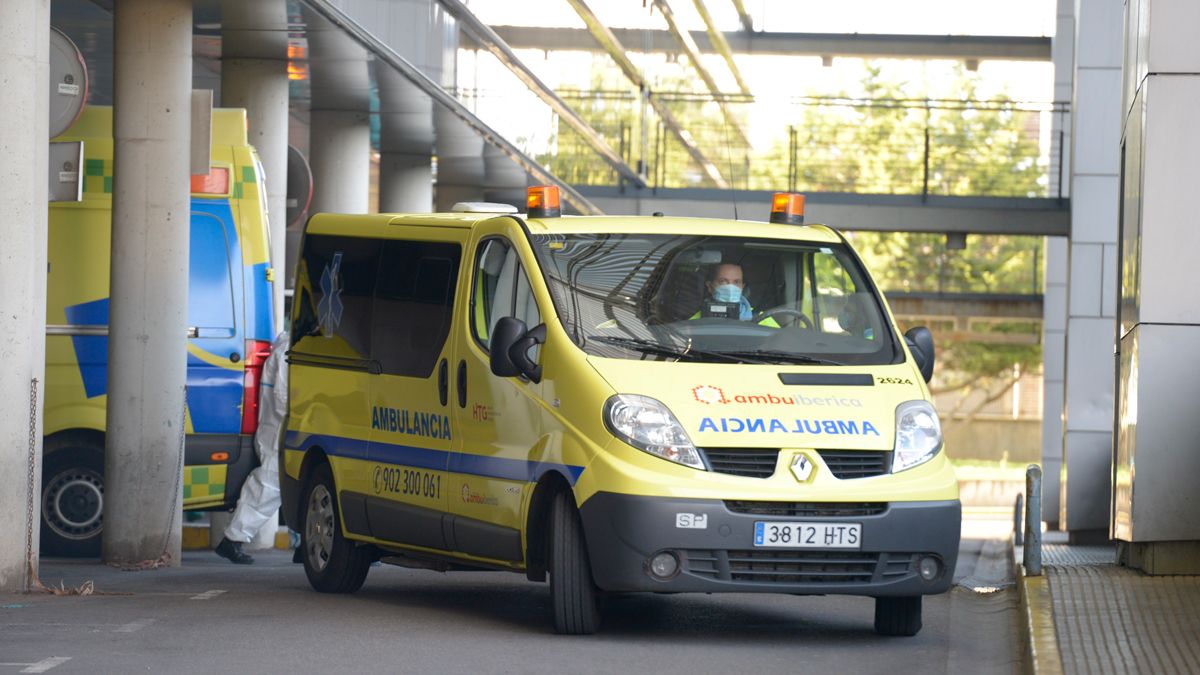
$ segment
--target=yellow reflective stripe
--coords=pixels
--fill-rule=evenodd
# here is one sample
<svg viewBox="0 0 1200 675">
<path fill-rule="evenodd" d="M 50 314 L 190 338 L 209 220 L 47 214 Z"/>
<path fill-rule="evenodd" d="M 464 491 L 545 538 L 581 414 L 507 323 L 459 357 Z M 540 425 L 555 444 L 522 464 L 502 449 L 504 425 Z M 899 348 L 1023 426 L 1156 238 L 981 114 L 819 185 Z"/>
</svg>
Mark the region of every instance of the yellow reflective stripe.
<svg viewBox="0 0 1200 675">
<path fill-rule="evenodd" d="M 219 356 L 205 350 L 189 342 L 188 347 L 188 353 L 209 365 L 235 371 L 242 371 L 244 369 L 240 361 L 236 363 L 231 362 L 227 356 Z"/>
<path fill-rule="evenodd" d="M 183 497 L 185 502 L 206 501 L 214 497 L 217 501 L 223 501 L 225 492 L 227 476 L 227 466 L 222 464 L 193 466 L 185 467 L 183 481 Z"/>
</svg>

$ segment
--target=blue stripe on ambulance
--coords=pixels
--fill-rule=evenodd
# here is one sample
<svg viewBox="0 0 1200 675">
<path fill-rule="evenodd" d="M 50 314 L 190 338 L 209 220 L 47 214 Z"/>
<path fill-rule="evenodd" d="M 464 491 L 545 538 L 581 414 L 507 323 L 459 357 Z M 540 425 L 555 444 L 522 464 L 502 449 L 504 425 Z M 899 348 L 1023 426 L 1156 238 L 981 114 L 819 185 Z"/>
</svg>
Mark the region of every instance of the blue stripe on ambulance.
<svg viewBox="0 0 1200 675">
<path fill-rule="evenodd" d="M 78 336 L 72 336 L 72 341 L 86 397 L 91 398 L 103 395 L 107 392 L 107 372 L 108 338 L 104 336 Z M 109 298 L 103 298 L 98 300 L 65 307 L 65 312 L 68 323 L 75 325 L 107 325 L 109 320 Z"/>
<path fill-rule="evenodd" d="M 331 435 L 304 434 L 290 430 L 285 436 L 285 448 L 296 450 L 306 450 L 314 446 L 319 447 L 332 456 L 472 475 L 489 478 L 528 482 L 535 482 L 546 472 L 552 470 L 564 475 L 573 487 L 586 467 L 534 461 L 483 456 L 396 444 L 366 441 Z"/>
</svg>

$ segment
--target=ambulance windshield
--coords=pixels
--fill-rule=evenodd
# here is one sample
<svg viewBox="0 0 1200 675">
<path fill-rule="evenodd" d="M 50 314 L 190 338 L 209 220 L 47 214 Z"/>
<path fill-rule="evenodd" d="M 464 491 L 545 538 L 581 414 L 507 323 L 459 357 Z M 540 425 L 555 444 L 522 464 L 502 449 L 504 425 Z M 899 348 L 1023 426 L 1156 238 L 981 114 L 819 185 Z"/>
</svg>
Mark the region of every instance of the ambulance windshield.
<svg viewBox="0 0 1200 675">
<path fill-rule="evenodd" d="M 844 246 L 790 240 L 655 234 L 556 234 L 531 237 L 560 319 L 576 344 L 590 354 L 615 358 L 714 362 L 845 365 L 894 364 L 901 353 L 882 309 L 857 261 Z"/>
</svg>

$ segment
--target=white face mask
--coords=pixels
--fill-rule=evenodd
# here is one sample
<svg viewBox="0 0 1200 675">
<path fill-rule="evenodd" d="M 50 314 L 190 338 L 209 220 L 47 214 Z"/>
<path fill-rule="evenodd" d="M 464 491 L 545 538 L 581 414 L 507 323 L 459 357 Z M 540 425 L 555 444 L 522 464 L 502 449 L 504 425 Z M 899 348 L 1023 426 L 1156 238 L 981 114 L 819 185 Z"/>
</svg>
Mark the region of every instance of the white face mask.
<svg viewBox="0 0 1200 675">
<path fill-rule="evenodd" d="M 738 286 L 734 284 L 723 284 L 714 288 L 713 293 L 713 297 L 717 302 L 730 303 L 735 303 L 740 302 L 741 298 L 742 289 Z"/>
</svg>

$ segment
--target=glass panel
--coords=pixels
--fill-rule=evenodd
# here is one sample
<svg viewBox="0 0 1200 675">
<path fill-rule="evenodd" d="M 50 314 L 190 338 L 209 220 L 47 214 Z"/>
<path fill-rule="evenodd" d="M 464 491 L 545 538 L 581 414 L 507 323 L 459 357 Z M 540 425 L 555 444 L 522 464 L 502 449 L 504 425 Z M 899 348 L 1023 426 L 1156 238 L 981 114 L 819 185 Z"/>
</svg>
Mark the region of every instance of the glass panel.
<svg viewBox="0 0 1200 675">
<path fill-rule="evenodd" d="M 802 241 L 646 234 L 535 235 L 532 239 L 561 321 L 576 343 L 588 353 L 615 358 L 688 360 L 710 362 L 877 364 L 893 363 L 900 353 L 880 303 L 872 292 L 858 263 L 845 246 Z"/>
<path fill-rule="evenodd" d="M 307 235 L 304 254 L 298 269 L 298 285 L 296 299 L 299 305 L 296 323 L 293 327 L 293 349 L 299 352 L 362 360 L 370 359 L 373 292 L 380 251 L 379 241 L 326 235 Z"/>
<path fill-rule="evenodd" d="M 415 377 L 428 377 L 432 372 L 445 344 L 450 328 L 461 249 L 457 244 L 424 242 L 388 241 L 384 243 L 375 297 L 372 343 L 375 359 L 380 362 L 383 373 Z"/>
<path fill-rule="evenodd" d="M 231 265 L 229 257 L 230 246 L 224 223 L 209 214 L 193 213 L 190 233 L 189 270 L 188 326 L 206 329 L 220 328 L 232 331 L 234 327 L 234 302 Z"/>
</svg>

